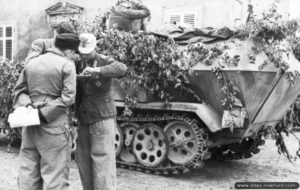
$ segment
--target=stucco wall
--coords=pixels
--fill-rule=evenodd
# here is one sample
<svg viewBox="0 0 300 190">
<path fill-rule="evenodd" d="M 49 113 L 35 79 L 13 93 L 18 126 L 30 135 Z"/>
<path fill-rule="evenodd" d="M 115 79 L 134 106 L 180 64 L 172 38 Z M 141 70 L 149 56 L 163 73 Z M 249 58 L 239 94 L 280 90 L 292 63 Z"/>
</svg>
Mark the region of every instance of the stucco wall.
<svg viewBox="0 0 300 190">
<path fill-rule="evenodd" d="M 17 60 L 23 60 L 26 56 L 31 43 L 38 38 L 50 38 L 51 34 L 50 28 L 47 23 L 46 15 L 44 10 L 57 2 L 54 0 L 41 1 L 39 0 L 31 0 L 23 1 L 17 0 L 17 29 L 18 34 L 17 45 L 18 50 L 17 53 Z"/>
<path fill-rule="evenodd" d="M 166 17 L 166 13 L 171 10 L 176 11 L 197 11 L 196 27 L 201 27 L 214 26 L 212 27 L 233 26 L 234 24 L 234 20 L 237 18 L 245 19 L 247 15 L 247 8 L 248 0 L 142 0 L 151 11 L 151 20 L 148 24 L 148 29 L 155 30 L 164 24 L 167 19 Z M 40 38 L 49 38 L 53 35 L 47 22 L 45 10 L 46 9 L 60 1 L 61 0 L 0 0 L 0 7 L 2 7 L 0 15 L 0 24 L 12 24 L 16 27 L 14 31 L 15 39 L 13 48 L 16 61 L 24 60 L 24 59 L 33 40 Z M 86 19 L 93 19 L 99 8 L 103 11 L 108 10 L 117 0 L 68 0 L 68 2 L 85 8 L 84 15 Z M 273 0 L 252 0 L 257 14 L 264 8 L 266 8 Z M 280 8 L 285 15 L 289 7 L 289 0 L 281 0 Z"/>
<path fill-rule="evenodd" d="M 167 13 L 170 9 L 175 12 L 186 11 L 196 11 L 197 15 L 196 26 L 199 27 L 205 27 L 209 26 L 216 27 L 228 26 L 232 26 L 236 17 L 241 17 L 242 11 L 242 6 L 235 0 L 225 0 L 227 1 L 221 0 L 144 0 L 144 2 L 151 10 L 152 14 L 152 18 L 149 24 L 149 29 L 155 29 L 161 26 L 167 19 Z"/>
<path fill-rule="evenodd" d="M 27 54 L 29 48 L 32 41 L 38 38 L 49 38 L 53 35 L 47 23 L 45 9 L 60 1 L 56 0 L 0 0 L 0 7 L 4 7 L 4 11 L 0 15 L 0 24 L 7 23 L 12 23 L 15 27 L 15 39 L 14 50 L 15 60 L 24 60 Z M 143 2 L 148 6 L 152 13 L 150 22 L 147 29 L 154 30 L 162 25 L 166 19 L 166 11 L 170 10 L 187 11 L 194 10 L 192 11 L 197 11 L 198 16 L 196 22 L 198 27 L 231 25 L 232 23 L 233 16 L 230 10 L 232 7 L 232 3 L 236 0 L 228 0 L 224 1 L 216 0 L 144 0 Z M 92 19 L 100 8 L 104 11 L 109 9 L 115 2 L 115 0 L 68 0 L 69 3 L 75 4 L 85 8 L 84 16 L 88 19 Z"/>
<path fill-rule="evenodd" d="M 0 6 L 2 9 L 0 13 L 0 25 L 11 25 L 15 27 L 17 24 L 16 11 L 15 7 L 17 0 L 0 0 Z M 17 51 L 16 52 L 17 46 L 17 42 L 15 39 L 13 42 L 13 55 L 15 55 Z M 14 28 L 13 35 L 14 38 L 16 38 L 17 32 L 16 28 Z"/>
<path fill-rule="evenodd" d="M 23 60 L 26 56 L 30 45 L 32 41 L 38 38 L 46 38 L 50 36 L 50 31 L 48 26 L 46 22 L 46 16 L 43 8 L 46 8 L 57 2 L 53 0 L 42 1 L 38 0 L 29 0 L 25 1 L 15 0 L 0 0 L 0 6 L 5 11 L 0 13 L 0 25 L 4 24 L 12 24 L 14 27 L 14 37 L 13 52 L 15 61 Z"/>
<path fill-rule="evenodd" d="M 0 15 L 0 25 L 4 25 L 9 24 L 14 26 L 14 43 L 13 48 L 14 60 L 19 61 L 24 60 L 27 55 L 30 45 L 35 39 L 42 38 L 49 38 L 53 36 L 53 32 L 51 31 L 49 26 L 47 22 L 47 16 L 44 10 L 60 1 L 56 0 L 0 0 L 0 6 L 2 9 Z M 67 2 L 81 6 L 85 8 L 85 13 L 84 13 L 87 18 L 92 18 L 96 14 L 98 9 L 100 8 L 104 10 L 109 8 L 112 5 L 113 1 L 101 0 L 70 0 Z"/>
<path fill-rule="evenodd" d="M 254 13 L 259 16 L 266 10 L 272 6 L 270 5 L 276 1 L 278 1 L 278 12 L 282 15 L 284 19 L 288 19 L 289 15 L 289 7 L 291 6 L 295 6 L 295 4 L 289 0 L 251 0 L 252 3 L 254 8 Z"/>
</svg>

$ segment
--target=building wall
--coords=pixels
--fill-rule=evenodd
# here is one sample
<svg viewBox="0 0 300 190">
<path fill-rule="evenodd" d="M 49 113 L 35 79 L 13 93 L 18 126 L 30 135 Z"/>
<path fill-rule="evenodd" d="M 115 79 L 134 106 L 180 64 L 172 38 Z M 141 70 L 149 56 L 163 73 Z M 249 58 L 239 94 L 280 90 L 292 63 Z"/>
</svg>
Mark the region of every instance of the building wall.
<svg viewBox="0 0 300 190">
<path fill-rule="evenodd" d="M 242 23 L 247 16 L 247 7 L 249 0 L 143 0 L 144 4 L 151 10 L 151 19 L 148 25 L 148 30 L 155 30 L 164 24 L 167 20 L 168 12 L 193 11 L 197 12 L 196 27 L 209 27 L 207 26 L 218 27 L 227 26 L 231 27 L 235 25 L 235 20 L 240 19 Z M 13 49 L 14 50 L 15 60 L 20 61 L 25 59 L 32 41 L 38 38 L 51 38 L 53 35 L 47 22 L 47 16 L 44 10 L 62 0 L 0 0 L 0 6 L 2 9 L 0 15 L 0 25 L 7 24 L 11 24 L 15 26 L 14 34 L 15 38 Z M 68 0 L 68 2 L 85 8 L 84 15 L 87 20 L 94 18 L 99 9 L 103 11 L 109 10 L 109 9 L 117 0 Z M 267 5 L 275 0 L 251 0 L 257 13 L 262 11 L 262 7 L 265 9 Z M 280 0 L 280 7 L 285 13 L 289 8 L 289 0 Z"/>
<path fill-rule="evenodd" d="M 149 28 L 154 30 L 161 26 L 167 20 L 168 12 L 194 11 L 196 10 L 197 14 L 196 27 L 206 27 L 210 26 L 215 27 L 229 26 L 233 26 L 235 17 L 242 17 L 242 5 L 238 1 L 234 0 L 225 0 L 227 1 L 221 0 L 144 0 L 144 2 L 150 9 L 152 14 L 151 18 L 151 22 L 149 24 Z"/>
<path fill-rule="evenodd" d="M 284 19 L 288 19 L 289 17 L 290 8 L 289 10 L 290 5 L 292 7 L 296 5 L 296 1 L 292 2 L 290 1 L 292 0 L 251 0 L 252 6 L 253 4 L 254 12 L 258 16 L 270 7 L 272 3 L 277 2 L 278 4 L 277 9 L 278 7 L 278 12 L 282 15 Z"/>
<path fill-rule="evenodd" d="M 17 20 L 16 16 L 17 10 L 15 9 L 17 0 L 0 0 L 0 7 L 2 7 L 2 9 L 0 15 L 0 26 L 3 25 L 11 25 L 14 27 L 13 32 L 13 38 L 15 39 L 17 34 L 17 31 L 15 27 L 17 24 Z M 16 40 L 13 40 L 13 53 L 15 56 L 17 46 L 17 42 Z"/>
<path fill-rule="evenodd" d="M 19 61 L 24 60 L 27 55 L 29 48 L 31 44 L 35 39 L 42 38 L 48 38 L 53 37 L 53 33 L 50 28 L 47 22 L 47 16 L 44 10 L 60 1 L 56 0 L 0 0 L 0 6 L 2 9 L 0 15 L 0 25 L 5 25 L 9 24 L 14 26 L 14 41 L 13 48 L 14 60 Z M 99 8 L 108 9 L 112 5 L 112 1 L 102 0 L 69 0 L 68 2 L 85 8 L 85 13 L 84 13 L 87 18 L 92 18 L 97 12 Z"/>
<path fill-rule="evenodd" d="M 298 0 L 290 0 L 289 11 L 289 18 L 294 19 L 294 18 L 298 18 L 299 20 L 300 16 L 300 1 Z"/>
<path fill-rule="evenodd" d="M 2 7 L 5 12 L 1 12 L 0 17 L 0 25 L 11 24 L 14 26 L 14 44 L 13 49 L 14 59 L 18 61 L 19 60 L 23 60 L 26 56 L 29 47 L 31 43 L 34 39 L 41 38 L 46 38 L 50 36 L 49 28 L 46 22 L 46 16 L 44 10 L 43 12 L 43 7 L 49 7 L 56 2 L 53 0 L 42 1 L 36 0 L 21 1 L 19 0 L 0 0 L 0 7 Z"/>
</svg>

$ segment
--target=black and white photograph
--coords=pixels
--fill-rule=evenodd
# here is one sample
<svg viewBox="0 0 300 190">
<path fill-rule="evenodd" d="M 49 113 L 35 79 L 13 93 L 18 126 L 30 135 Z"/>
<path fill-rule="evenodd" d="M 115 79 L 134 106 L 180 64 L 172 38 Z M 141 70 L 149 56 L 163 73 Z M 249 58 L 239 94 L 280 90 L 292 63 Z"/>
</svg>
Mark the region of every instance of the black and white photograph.
<svg viewBox="0 0 300 190">
<path fill-rule="evenodd" d="M 0 1 L 0 190 L 181 190 L 300 189 L 300 0 L 294 0 L 4 0 Z"/>
</svg>

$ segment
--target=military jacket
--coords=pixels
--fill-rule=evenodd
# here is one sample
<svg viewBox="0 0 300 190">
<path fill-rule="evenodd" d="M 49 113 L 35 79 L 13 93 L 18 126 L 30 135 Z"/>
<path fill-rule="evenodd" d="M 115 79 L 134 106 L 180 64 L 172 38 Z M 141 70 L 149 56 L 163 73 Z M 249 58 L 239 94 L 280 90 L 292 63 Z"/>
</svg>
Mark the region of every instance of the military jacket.
<svg viewBox="0 0 300 190">
<path fill-rule="evenodd" d="M 54 38 L 50 39 L 38 39 L 33 42 L 31 46 L 27 57 L 25 61 L 26 64 L 30 59 L 31 59 L 35 58 L 41 55 L 46 53 L 50 49 L 55 47 L 54 44 Z"/>
<path fill-rule="evenodd" d="M 92 64 L 93 66 L 101 68 L 101 72 L 99 75 L 83 78 L 78 79 L 78 84 L 77 93 L 76 104 L 75 108 L 78 115 L 79 122 L 85 124 L 90 124 L 99 121 L 103 119 L 112 118 L 116 116 L 116 110 L 115 103 L 112 97 L 112 82 L 113 78 L 121 77 L 125 75 L 127 68 L 125 64 L 115 61 L 111 59 L 106 56 L 100 54 L 96 54 Z M 86 65 L 86 63 L 82 63 L 82 64 Z"/>
<path fill-rule="evenodd" d="M 133 33 L 137 33 L 139 29 L 140 31 L 141 20 L 149 16 L 150 16 L 150 11 L 147 7 L 143 5 L 139 5 L 138 7 L 131 8 L 127 8 L 121 5 L 114 7 L 110 10 L 109 23 L 109 28 L 112 28 L 114 24 L 117 24 L 117 28 L 120 30 L 128 31 L 132 31 Z M 138 22 L 138 23 L 135 22 L 139 21 Z M 139 25 L 138 27 L 136 26 Z"/>
<path fill-rule="evenodd" d="M 68 125 L 68 107 L 74 104 L 76 91 L 76 75 L 75 66 L 73 62 L 65 57 L 62 52 L 55 48 L 49 50 L 47 53 L 29 61 L 25 66 L 21 74 L 13 91 L 13 103 L 14 107 L 23 106 L 30 104 L 39 107 L 42 114 L 47 122 L 43 127 L 48 128 L 50 133 L 61 133 L 63 132 L 60 127 Z"/>
</svg>

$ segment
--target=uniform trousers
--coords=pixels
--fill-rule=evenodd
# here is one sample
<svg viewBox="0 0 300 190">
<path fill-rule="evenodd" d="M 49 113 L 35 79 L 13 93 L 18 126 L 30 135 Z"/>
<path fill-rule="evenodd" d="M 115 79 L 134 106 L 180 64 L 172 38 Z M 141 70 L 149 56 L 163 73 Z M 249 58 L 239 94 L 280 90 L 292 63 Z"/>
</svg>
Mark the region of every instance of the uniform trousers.
<svg viewBox="0 0 300 190">
<path fill-rule="evenodd" d="M 45 127 L 41 126 L 34 126 L 24 127 L 22 130 L 22 143 L 19 156 L 20 164 L 18 182 L 19 190 L 65 190 L 69 189 L 69 176 L 71 157 L 71 139 L 68 127 Z"/>
<path fill-rule="evenodd" d="M 115 118 L 109 118 L 90 124 L 83 124 L 79 123 L 78 135 L 77 142 L 77 151 L 76 158 L 81 180 L 83 186 L 83 190 L 116 190 L 117 177 L 116 170 L 115 147 L 114 148 L 115 136 Z"/>
</svg>

